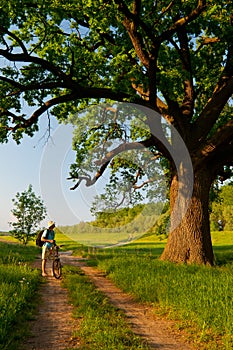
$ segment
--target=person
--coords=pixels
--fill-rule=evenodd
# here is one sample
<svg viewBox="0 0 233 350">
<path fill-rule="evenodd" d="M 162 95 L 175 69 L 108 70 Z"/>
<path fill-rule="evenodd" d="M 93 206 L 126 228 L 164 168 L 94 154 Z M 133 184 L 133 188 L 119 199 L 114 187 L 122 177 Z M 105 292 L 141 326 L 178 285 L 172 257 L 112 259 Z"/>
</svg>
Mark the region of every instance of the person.
<svg viewBox="0 0 233 350">
<path fill-rule="evenodd" d="M 222 220 L 218 220 L 218 229 L 219 231 L 223 231 L 223 224 Z"/>
<path fill-rule="evenodd" d="M 47 272 L 46 271 L 46 264 L 48 255 L 50 251 L 50 249 L 53 245 L 54 244 L 55 232 L 54 233 L 55 224 L 53 221 L 49 221 L 48 224 L 48 228 L 45 230 L 44 231 L 41 238 L 41 241 L 45 243 L 43 244 L 42 249 L 42 276 L 44 277 L 48 276 Z"/>
</svg>

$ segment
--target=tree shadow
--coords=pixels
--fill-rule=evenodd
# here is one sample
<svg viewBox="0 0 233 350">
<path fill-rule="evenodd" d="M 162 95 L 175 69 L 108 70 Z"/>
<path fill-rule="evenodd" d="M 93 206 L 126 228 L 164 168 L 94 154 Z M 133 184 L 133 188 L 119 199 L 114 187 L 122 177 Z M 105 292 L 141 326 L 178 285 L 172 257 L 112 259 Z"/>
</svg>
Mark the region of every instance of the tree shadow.
<svg viewBox="0 0 233 350">
<path fill-rule="evenodd" d="M 217 266 L 221 266 L 225 265 L 230 264 L 233 262 L 233 245 L 225 245 L 223 246 L 215 246 L 213 247 L 215 258 L 215 262 Z"/>
</svg>

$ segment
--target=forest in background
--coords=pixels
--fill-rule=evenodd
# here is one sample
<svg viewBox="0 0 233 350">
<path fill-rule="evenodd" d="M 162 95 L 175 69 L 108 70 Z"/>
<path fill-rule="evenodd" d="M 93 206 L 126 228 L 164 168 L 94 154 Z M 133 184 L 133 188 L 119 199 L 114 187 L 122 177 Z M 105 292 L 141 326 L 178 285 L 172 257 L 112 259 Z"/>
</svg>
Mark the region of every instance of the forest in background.
<svg viewBox="0 0 233 350">
<path fill-rule="evenodd" d="M 113 212 L 96 212 L 96 217 L 94 221 L 90 222 L 81 222 L 78 224 L 70 226 L 60 226 L 59 229 L 65 234 L 70 235 L 78 233 L 80 234 L 101 232 L 102 228 L 108 229 L 109 232 L 115 232 L 124 230 L 126 234 L 129 234 L 128 240 L 130 240 L 130 236 L 133 232 L 138 235 L 155 235 L 160 236 L 161 239 L 166 238 L 168 233 L 170 212 L 168 202 L 156 202 L 158 203 L 143 204 L 139 204 L 131 208 L 130 207 L 119 209 Z M 233 183 L 222 186 L 215 194 L 210 207 L 210 218 L 211 230 L 215 231 L 219 229 L 219 220 L 221 220 L 225 231 L 233 230 Z"/>
</svg>

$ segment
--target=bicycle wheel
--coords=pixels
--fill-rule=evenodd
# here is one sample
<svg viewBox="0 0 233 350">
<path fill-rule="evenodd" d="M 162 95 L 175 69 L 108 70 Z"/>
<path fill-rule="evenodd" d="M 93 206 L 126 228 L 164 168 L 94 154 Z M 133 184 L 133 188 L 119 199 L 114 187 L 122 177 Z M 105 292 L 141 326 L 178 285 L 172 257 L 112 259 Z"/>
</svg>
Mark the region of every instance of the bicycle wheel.
<svg viewBox="0 0 233 350">
<path fill-rule="evenodd" d="M 62 272 L 62 268 L 61 264 L 60 259 L 55 259 L 53 262 L 52 268 L 53 270 L 53 274 L 56 279 L 59 279 L 61 276 Z"/>
</svg>

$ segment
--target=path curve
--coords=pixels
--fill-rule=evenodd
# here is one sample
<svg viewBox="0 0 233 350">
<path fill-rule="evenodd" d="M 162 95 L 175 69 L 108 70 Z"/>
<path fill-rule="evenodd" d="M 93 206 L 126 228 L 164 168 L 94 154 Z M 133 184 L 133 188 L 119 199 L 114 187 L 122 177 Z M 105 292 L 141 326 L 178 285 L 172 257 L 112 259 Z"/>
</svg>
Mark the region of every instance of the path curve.
<svg viewBox="0 0 233 350">
<path fill-rule="evenodd" d="M 144 338 L 151 349 L 172 350 L 191 350 L 195 349 L 186 341 L 182 332 L 175 331 L 175 322 L 163 319 L 155 315 L 152 308 L 146 305 L 134 302 L 131 296 L 123 292 L 112 283 L 100 270 L 86 265 L 85 259 L 72 256 L 70 252 L 63 252 L 61 257 L 63 264 L 71 265 L 79 267 L 98 289 L 108 297 L 110 303 L 124 312 L 129 325 L 134 333 Z M 42 296 L 43 303 L 38 314 L 31 327 L 32 334 L 23 345 L 22 350 L 41 350 L 50 349 L 65 350 L 66 348 L 73 349 L 78 349 L 79 340 L 72 338 L 72 331 L 78 328 L 78 321 L 72 318 L 73 307 L 68 302 L 68 298 L 66 289 L 62 288 L 59 281 L 51 277 L 47 277 L 45 283 L 42 284 L 40 292 Z M 40 259 L 35 263 L 34 267 L 40 268 Z M 48 309 L 48 299 L 50 307 Z"/>
<path fill-rule="evenodd" d="M 195 349 L 188 344 L 182 332 L 175 331 L 175 322 L 163 319 L 155 315 L 152 308 L 143 304 L 134 302 L 131 296 L 123 292 L 118 288 L 107 278 L 104 275 L 101 271 L 95 268 L 87 266 L 84 260 L 68 255 L 64 255 L 63 258 L 64 263 L 71 265 L 77 266 L 87 275 L 97 288 L 107 296 L 111 304 L 120 309 L 123 310 L 127 318 L 129 324 L 133 332 L 146 340 L 151 349 L 174 350 L 190 350 Z"/>
</svg>

